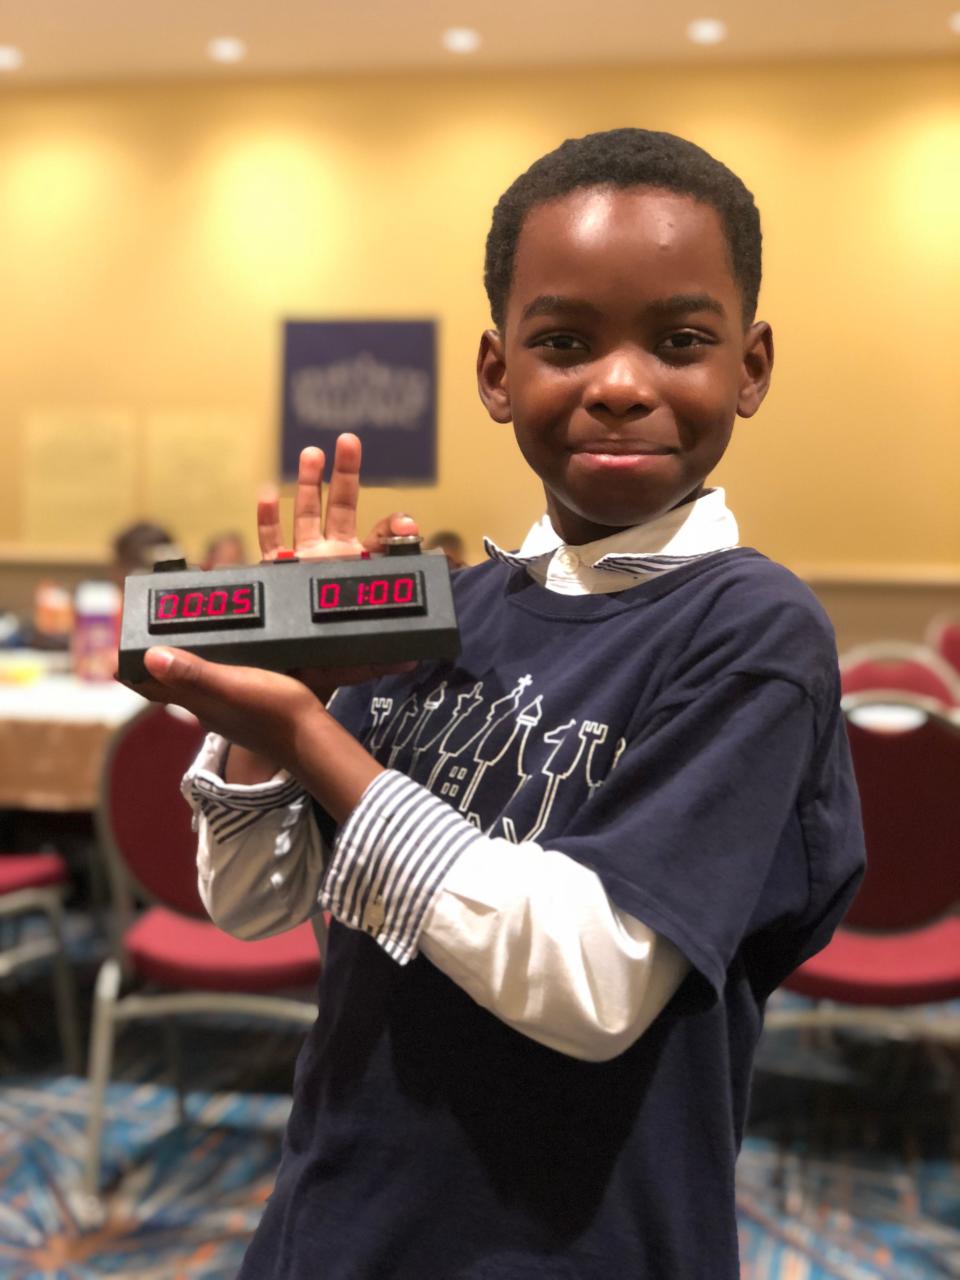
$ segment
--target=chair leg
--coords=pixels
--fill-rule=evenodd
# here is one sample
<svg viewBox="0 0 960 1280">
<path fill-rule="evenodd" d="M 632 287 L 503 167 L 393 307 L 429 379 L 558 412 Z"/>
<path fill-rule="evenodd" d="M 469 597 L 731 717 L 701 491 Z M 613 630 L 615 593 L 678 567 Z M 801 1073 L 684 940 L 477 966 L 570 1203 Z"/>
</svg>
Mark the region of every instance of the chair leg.
<svg viewBox="0 0 960 1280">
<path fill-rule="evenodd" d="M 58 945 L 53 971 L 57 1021 L 62 1051 L 67 1069 L 71 1074 L 78 1075 L 82 1073 L 82 1060 L 77 1021 L 77 1005 L 71 965 L 67 954 L 62 906 L 58 901 L 50 904 L 47 910 L 50 926 Z"/>
<path fill-rule="evenodd" d="M 104 1112 L 104 1097 L 111 1070 L 114 1041 L 114 1013 L 122 977 L 120 965 L 115 959 L 109 958 L 102 964 L 96 982 L 89 1062 L 89 1115 L 87 1133 L 87 1145 L 82 1189 L 92 1216 L 102 1212 L 100 1197 L 100 1159 Z"/>
<path fill-rule="evenodd" d="M 182 1064 L 182 1051 L 180 1028 L 175 1018 L 167 1017 L 162 1020 L 162 1024 L 166 1055 L 170 1067 L 172 1079 L 176 1094 L 178 1122 L 182 1125 L 186 1123 L 187 1116 Z"/>
</svg>

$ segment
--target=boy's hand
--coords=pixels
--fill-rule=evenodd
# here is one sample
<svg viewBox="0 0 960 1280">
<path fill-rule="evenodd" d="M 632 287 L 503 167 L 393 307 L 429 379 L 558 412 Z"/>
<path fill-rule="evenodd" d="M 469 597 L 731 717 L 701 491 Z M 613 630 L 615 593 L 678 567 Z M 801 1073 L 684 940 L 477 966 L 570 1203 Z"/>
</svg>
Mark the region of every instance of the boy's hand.
<svg viewBox="0 0 960 1280">
<path fill-rule="evenodd" d="M 209 727 L 235 745 L 227 760 L 227 780 L 247 783 L 267 780 L 280 766 L 299 779 L 337 821 L 343 823 L 381 767 L 331 716 L 303 683 L 282 674 L 209 662 L 182 650 L 161 646 L 148 649 L 144 663 L 152 679 L 136 687 L 150 701 L 183 705 Z M 230 778 L 231 763 L 236 755 L 243 757 L 241 776 Z"/>
<path fill-rule="evenodd" d="M 210 662 L 183 650 L 160 646 L 148 649 L 144 662 L 151 679 L 134 687 L 151 702 L 178 704 L 193 713 L 207 728 L 262 758 L 274 762 L 269 772 L 295 764 L 297 738 L 311 716 L 326 714 L 312 693 L 300 681 L 275 672 Z"/>
<path fill-rule="evenodd" d="M 393 535 L 413 535 L 418 533 L 417 523 L 407 515 L 395 513 L 380 520 L 363 541 L 358 540 L 356 524 L 361 458 L 361 441 L 350 432 L 338 436 L 325 511 L 323 505 L 324 451 L 315 447 L 307 447 L 300 454 L 294 509 L 293 549 L 301 560 L 323 560 L 382 550 L 383 539 Z M 304 668 L 292 673 L 324 700 L 339 686 L 361 683 L 384 674 L 412 669 L 416 663 L 343 668 Z M 272 491 L 260 497 L 257 510 L 258 537 L 263 560 L 274 560 L 285 545 L 280 520 L 278 495 Z"/>
<path fill-rule="evenodd" d="M 279 766 L 298 776 L 301 762 L 297 741 L 311 716 L 323 713 L 316 700 L 326 701 L 338 686 L 361 683 L 384 674 L 413 669 L 416 663 L 338 668 L 302 668 L 288 676 L 263 670 L 212 663 L 185 652 L 161 645 L 148 651 L 144 663 L 152 679 L 135 686 L 150 701 L 180 704 L 237 748 L 227 756 L 226 781 L 250 785 L 271 778 Z M 303 449 L 300 457 L 294 509 L 293 549 L 302 560 L 330 559 L 381 550 L 384 537 L 418 533 L 415 520 L 398 512 L 379 521 L 363 543 L 357 538 L 356 525 L 361 453 L 360 438 L 346 432 L 338 438 L 324 515 L 323 504 L 324 451 L 316 447 Z M 274 560 L 284 546 L 276 491 L 260 497 L 257 513 L 259 543 L 263 560 Z"/>
<path fill-rule="evenodd" d="M 383 539 L 391 535 L 413 535 L 419 531 L 416 522 L 407 515 L 395 513 L 379 521 L 363 542 L 358 538 L 356 529 L 362 442 L 350 432 L 338 436 L 324 515 L 323 496 L 324 451 L 316 447 L 305 448 L 300 454 L 294 510 L 293 549 L 301 560 L 323 560 L 382 550 Z M 285 546 L 280 522 L 278 494 L 272 490 L 261 497 L 257 510 L 258 536 L 262 559 L 272 561 Z"/>
</svg>

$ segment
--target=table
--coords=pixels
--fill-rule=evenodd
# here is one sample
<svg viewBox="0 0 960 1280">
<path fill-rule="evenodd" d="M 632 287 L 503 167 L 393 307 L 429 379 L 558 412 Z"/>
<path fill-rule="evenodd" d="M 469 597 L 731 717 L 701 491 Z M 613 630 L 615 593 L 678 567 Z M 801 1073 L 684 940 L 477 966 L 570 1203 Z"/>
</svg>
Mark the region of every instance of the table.
<svg viewBox="0 0 960 1280">
<path fill-rule="evenodd" d="M 92 811 L 96 808 L 100 774 L 107 744 L 114 729 L 146 705 L 144 698 L 116 682 L 85 682 L 57 668 L 56 656 L 12 651 L 0 655 L 0 808 L 51 812 Z M 36 678 L 12 679 L 14 669 L 22 676 L 32 671 Z"/>
</svg>

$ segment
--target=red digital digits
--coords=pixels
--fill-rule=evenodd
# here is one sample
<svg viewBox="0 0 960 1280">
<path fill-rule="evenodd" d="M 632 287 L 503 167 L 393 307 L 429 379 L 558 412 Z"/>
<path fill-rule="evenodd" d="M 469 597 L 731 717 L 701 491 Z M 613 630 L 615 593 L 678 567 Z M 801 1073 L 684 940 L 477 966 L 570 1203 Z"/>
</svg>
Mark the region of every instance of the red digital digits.
<svg viewBox="0 0 960 1280">
<path fill-rule="evenodd" d="M 234 588 L 229 594 L 226 590 L 217 588 L 207 590 L 173 591 L 162 594 L 157 604 L 156 621 L 188 620 L 210 617 L 237 617 L 249 614 L 253 611 L 252 588 L 248 585 Z"/>
<path fill-rule="evenodd" d="M 331 580 L 318 583 L 318 605 L 321 610 L 330 609 L 373 608 L 392 604 L 401 605 L 413 603 L 415 596 L 415 582 L 412 576 L 399 576 L 394 578 L 372 579 L 368 581 L 361 579 Z"/>
</svg>

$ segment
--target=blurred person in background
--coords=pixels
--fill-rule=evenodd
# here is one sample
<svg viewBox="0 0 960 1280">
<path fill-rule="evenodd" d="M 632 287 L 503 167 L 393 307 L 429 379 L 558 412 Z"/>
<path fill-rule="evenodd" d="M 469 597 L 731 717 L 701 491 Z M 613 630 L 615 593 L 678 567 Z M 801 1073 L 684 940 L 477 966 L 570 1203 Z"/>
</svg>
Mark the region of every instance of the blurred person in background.
<svg viewBox="0 0 960 1280">
<path fill-rule="evenodd" d="M 467 567 L 464 542 L 460 534 L 447 530 L 439 530 L 426 541 L 425 550 L 440 549 L 444 552 L 451 570 Z"/>
<path fill-rule="evenodd" d="M 209 569 L 219 567 L 244 565 L 248 563 L 244 539 L 241 534 L 235 531 L 226 531 L 213 536 L 207 543 L 202 562 L 202 568 Z"/>
<path fill-rule="evenodd" d="M 174 536 L 164 527 L 149 521 L 138 521 L 117 532 L 112 542 L 113 556 L 113 577 L 121 586 L 128 575 L 135 573 L 150 572 L 158 561 L 180 558 L 183 553 Z"/>
</svg>

